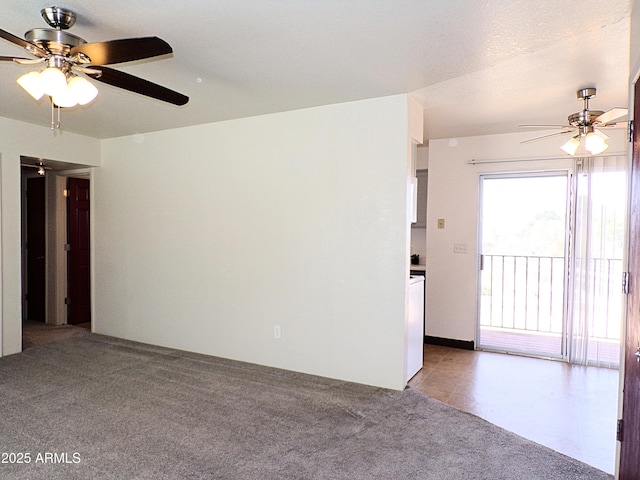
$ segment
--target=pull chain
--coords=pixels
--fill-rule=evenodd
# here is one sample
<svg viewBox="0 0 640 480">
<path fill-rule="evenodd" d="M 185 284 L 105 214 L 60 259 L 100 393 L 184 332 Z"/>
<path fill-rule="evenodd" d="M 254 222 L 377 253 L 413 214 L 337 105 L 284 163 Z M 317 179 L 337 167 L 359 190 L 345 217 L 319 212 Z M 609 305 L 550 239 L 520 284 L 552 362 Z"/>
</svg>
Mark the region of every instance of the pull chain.
<svg viewBox="0 0 640 480">
<path fill-rule="evenodd" d="M 61 109 L 60 107 L 55 105 L 53 101 L 51 99 L 51 130 L 55 130 L 60 129 L 61 125 L 60 111 Z M 56 108 L 57 110 L 57 120 L 56 117 Z"/>
</svg>

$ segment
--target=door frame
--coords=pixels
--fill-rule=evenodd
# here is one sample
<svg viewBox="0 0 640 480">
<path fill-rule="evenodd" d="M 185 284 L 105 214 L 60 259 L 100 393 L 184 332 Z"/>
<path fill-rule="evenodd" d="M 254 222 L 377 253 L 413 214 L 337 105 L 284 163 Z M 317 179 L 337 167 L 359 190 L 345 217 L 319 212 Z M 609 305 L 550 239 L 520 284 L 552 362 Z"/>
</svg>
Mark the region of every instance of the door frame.
<svg viewBox="0 0 640 480">
<path fill-rule="evenodd" d="M 52 252 L 52 262 L 55 263 L 54 269 L 55 273 L 52 288 L 48 290 L 47 301 L 53 318 L 57 319 L 56 325 L 67 324 L 68 309 L 66 303 L 68 284 L 67 252 L 65 248 L 67 241 L 67 199 L 65 194 L 67 187 L 67 178 L 72 177 L 89 179 L 91 193 L 94 188 L 90 168 L 82 168 L 78 169 L 55 171 L 55 199 L 63 199 L 63 201 L 56 201 L 54 214 L 56 228 L 49 234 L 55 237 L 51 243 L 55 246 Z M 91 304 L 93 307 L 93 271 L 91 266 L 93 261 L 90 265 L 91 291 Z M 93 332 L 93 319 L 90 327 Z M 93 211 L 90 209 L 90 217 Z"/>
<path fill-rule="evenodd" d="M 627 282 L 628 288 L 632 280 L 632 272 L 630 272 L 630 266 L 631 234 L 630 221 L 632 214 L 632 197 L 634 150 L 634 141 L 636 137 L 640 136 L 640 131 L 636 130 L 640 127 L 635 121 L 640 119 L 635 119 L 636 103 L 640 104 L 640 98 L 636 94 L 636 85 L 640 83 L 640 72 L 636 72 L 635 76 L 629 86 L 629 121 L 633 123 L 633 128 L 635 132 L 629 140 L 630 145 L 628 149 L 627 156 L 629 179 L 628 178 L 627 228 L 625 234 L 627 244 L 625 246 L 625 256 L 623 261 L 624 269 L 628 276 Z M 628 339 L 627 322 L 629 313 L 628 308 L 628 295 L 623 295 L 623 305 L 622 334 L 620 353 L 620 361 L 618 395 L 618 412 L 617 417 L 619 421 L 623 419 L 624 407 L 624 399 L 627 347 Z M 622 442 L 616 441 L 615 478 L 620 478 Z M 638 159 L 638 164 L 640 167 L 640 159 Z"/>
</svg>

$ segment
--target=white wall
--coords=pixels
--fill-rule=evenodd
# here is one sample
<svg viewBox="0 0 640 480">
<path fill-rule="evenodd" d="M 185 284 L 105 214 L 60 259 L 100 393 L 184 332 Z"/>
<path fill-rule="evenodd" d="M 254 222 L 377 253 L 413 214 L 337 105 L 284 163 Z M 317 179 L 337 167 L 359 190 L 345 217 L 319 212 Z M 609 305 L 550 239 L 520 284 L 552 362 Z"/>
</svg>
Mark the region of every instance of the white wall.
<svg viewBox="0 0 640 480">
<path fill-rule="evenodd" d="M 640 42 L 637 41 L 638 30 L 640 30 L 640 0 L 633 0 L 631 11 L 631 22 L 630 26 L 631 30 L 630 39 L 630 67 L 629 71 L 631 76 L 630 83 L 633 83 L 640 71 Z M 631 94 L 629 98 L 634 98 Z M 631 84 L 629 88 L 633 88 Z"/>
<path fill-rule="evenodd" d="M 479 174 L 489 172 L 524 171 L 566 169 L 573 165 L 573 160 L 558 149 L 561 142 L 556 138 L 525 144 L 519 142 L 550 132 L 525 132 L 523 133 L 434 140 L 429 141 L 429 162 L 427 216 L 427 330 L 426 334 L 430 336 L 467 341 L 475 341 L 477 313 L 478 223 L 478 200 Z M 606 132 L 610 135 L 608 154 L 626 153 L 625 129 L 618 129 Z M 537 159 L 547 160 L 469 165 L 469 160 Z M 468 254 L 454 254 L 453 243 L 468 245 Z M 445 229 L 438 229 L 436 221 L 441 218 L 445 219 Z"/>
<path fill-rule="evenodd" d="M 46 126 L 38 126 L 6 119 L 0 117 L 0 175 L 1 201 L 0 222 L 2 245 L 0 264 L 2 274 L 1 301 L 0 356 L 21 352 L 21 234 L 20 155 L 94 166 L 100 163 L 100 145 L 99 140 L 59 131 L 54 133 Z M 48 125 L 48 119 L 43 117 L 43 125 Z"/>
<path fill-rule="evenodd" d="M 102 167 L 94 173 L 95 211 L 95 332 L 123 338 L 389 388 L 403 389 L 405 298 L 408 269 L 407 177 L 408 96 L 398 96 L 308 109 L 109 140 L 102 142 Z M 282 340 L 274 340 L 274 325 L 281 326 Z"/>
</svg>

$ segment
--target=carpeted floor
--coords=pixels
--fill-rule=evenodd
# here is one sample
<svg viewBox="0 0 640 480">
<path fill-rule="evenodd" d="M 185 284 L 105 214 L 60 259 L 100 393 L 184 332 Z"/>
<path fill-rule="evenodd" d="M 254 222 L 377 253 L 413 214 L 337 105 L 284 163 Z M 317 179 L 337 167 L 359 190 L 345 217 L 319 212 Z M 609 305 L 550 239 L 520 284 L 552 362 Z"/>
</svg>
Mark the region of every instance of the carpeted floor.
<svg viewBox="0 0 640 480">
<path fill-rule="evenodd" d="M 22 346 L 24 350 L 40 345 L 80 335 L 87 334 L 83 329 L 90 330 L 92 325 L 88 323 L 77 325 L 58 325 L 60 326 L 49 325 L 42 322 L 27 320 L 23 320 L 23 329 Z"/>
<path fill-rule="evenodd" d="M 536 480 L 611 479 L 607 474 L 409 389 L 397 392 L 374 388 L 93 335 L 88 332 L 59 341 L 34 347 L 22 353 L 0 359 L 0 478 L 31 479 L 394 479 Z"/>
</svg>

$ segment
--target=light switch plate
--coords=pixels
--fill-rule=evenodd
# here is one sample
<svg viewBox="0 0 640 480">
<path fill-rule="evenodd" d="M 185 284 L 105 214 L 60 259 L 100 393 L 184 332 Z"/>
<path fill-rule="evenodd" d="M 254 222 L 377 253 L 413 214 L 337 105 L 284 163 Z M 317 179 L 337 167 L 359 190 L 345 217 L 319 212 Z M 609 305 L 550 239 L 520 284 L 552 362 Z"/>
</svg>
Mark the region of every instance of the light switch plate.
<svg viewBox="0 0 640 480">
<path fill-rule="evenodd" d="M 454 253 L 461 254 L 467 254 L 468 252 L 468 245 L 466 244 L 465 244 L 458 243 L 454 244 Z"/>
</svg>

